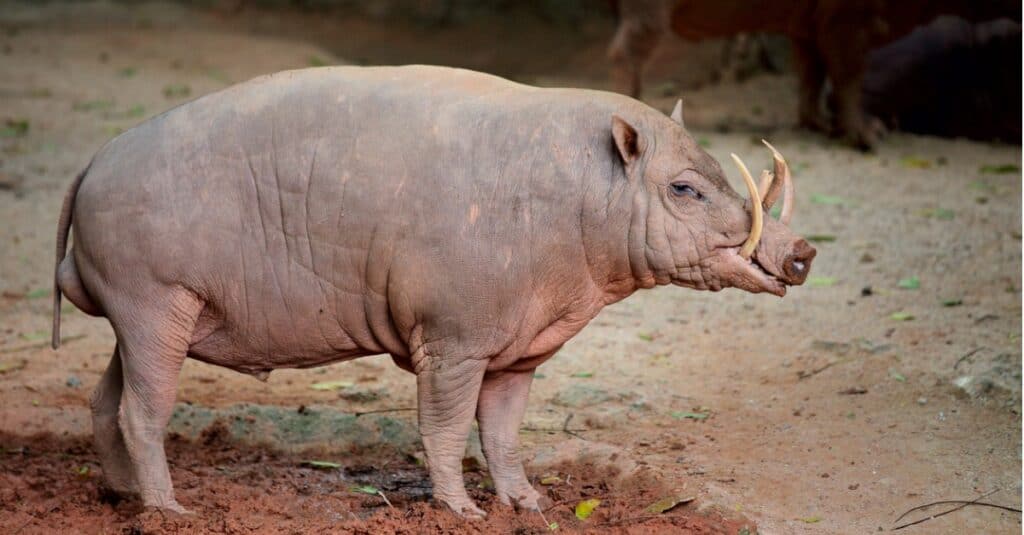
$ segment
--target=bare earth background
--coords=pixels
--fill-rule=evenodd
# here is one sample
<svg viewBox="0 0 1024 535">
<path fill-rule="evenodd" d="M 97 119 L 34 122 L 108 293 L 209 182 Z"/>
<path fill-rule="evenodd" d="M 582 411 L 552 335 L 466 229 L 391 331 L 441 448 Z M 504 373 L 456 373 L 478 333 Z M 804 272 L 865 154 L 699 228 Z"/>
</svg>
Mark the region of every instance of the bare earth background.
<svg viewBox="0 0 1024 535">
<path fill-rule="evenodd" d="M 769 165 L 759 138 L 768 137 L 790 160 L 798 185 L 796 231 L 816 237 L 819 251 L 810 283 L 781 299 L 731 290 L 716 294 L 669 288 L 643 292 L 606 310 L 539 372 L 523 431 L 531 478 L 560 474 L 561 482 L 544 487 L 563 502 L 546 514 L 563 529 L 674 530 L 734 533 L 754 524 L 761 533 L 864 533 L 885 530 L 909 507 L 937 500 L 968 499 L 1001 488 L 986 500 L 1020 508 L 1021 478 L 1021 204 L 1020 147 L 892 134 L 872 156 L 855 152 L 795 129 L 795 78 L 764 74 L 746 81 L 685 90 L 687 125 L 720 161 L 734 151 L 754 165 Z M 185 364 L 169 449 L 180 501 L 198 517 L 172 520 L 130 504 L 102 502 L 96 490 L 99 468 L 89 445 L 88 396 L 106 365 L 114 341 L 107 323 L 65 307 L 63 348 L 48 350 L 55 219 L 67 184 L 108 138 L 173 105 L 265 72 L 326 64 L 424 61 L 475 66 L 539 85 L 606 86 L 603 50 L 612 27 L 597 25 L 571 33 L 541 24 L 513 35 L 483 26 L 438 30 L 248 10 L 235 14 L 156 3 L 128 7 L 99 3 L 54 4 L 30 9 L 19 3 L 0 10 L 0 393 L 0 532 L 115 531 L 126 528 L 237 532 L 312 530 L 546 530 L 537 515 L 516 515 L 487 500 L 491 524 L 463 525 L 422 501 L 427 489 L 410 426 L 414 412 L 399 410 L 325 422 L 334 415 L 414 407 L 414 380 L 381 356 L 313 370 L 274 372 L 268 382 L 192 361 Z M 976 506 L 903 531 L 907 533 L 1020 533 L 1020 515 Z M 642 508 L 668 491 L 698 498 L 662 519 L 648 520 Z M 588 522 L 576 521 L 570 509 L 581 496 L 605 500 Z M 343 463 L 345 470 L 319 471 L 298 465 L 310 447 L 319 458 Z M 647 102 L 666 111 L 673 100 L 655 74 Z M 387 492 L 397 508 L 391 512 L 378 497 L 349 490 L 370 483 Z M 467 475 L 477 497 L 486 500 L 486 474 L 469 465 Z M 323 429 L 346 429 L 359 439 L 333 438 Z M 339 390 L 314 390 L 311 384 L 342 380 Z M 915 277 L 919 288 L 901 288 L 899 281 Z M 658 73 L 683 68 L 669 61 Z"/>
</svg>

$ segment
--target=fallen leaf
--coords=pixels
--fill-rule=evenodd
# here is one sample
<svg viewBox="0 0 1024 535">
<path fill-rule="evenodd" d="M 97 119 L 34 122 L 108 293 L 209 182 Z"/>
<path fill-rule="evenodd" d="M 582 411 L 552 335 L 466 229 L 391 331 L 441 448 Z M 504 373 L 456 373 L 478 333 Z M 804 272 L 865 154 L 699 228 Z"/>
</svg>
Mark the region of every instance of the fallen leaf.
<svg viewBox="0 0 1024 535">
<path fill-rule="evenodd" d="M 902 279 L 898 281 L 898 287 L 905 289 L 913 289 L 915 290 L 920 288 L 920 281 L 917 276 L 913 276 L 908 278 Z"/>
<path fill-rule="evenodd" d="M 1020 171 L 1020 167 L 1014 164 L 1001 164 L 997 165 L 984 165 L 980 167 L 979 172 L 986 174 L 1003 174 L 1016 173 Z"/>
<path fill-rule="evenodd" d="M 570 377 L 577 378 L 592 378 L 594 374 L 592 373 L 594 372 L 576 372 L 572 374 L 571 373 Z"/>
<path fill-rule="evenodd" d="M 358 486 L 353 486 L 349 488 L 351 492 L 375 495 L 379 494 L 379 490 L 375 487 L 371 485 L 362 485 Z"/>
<path fill-rule="evenodd" d="M 836 236 L 827 234 L 812 234 L 807 236 L 807 240 L 812 242 L 821 243 L 828 243 L 836 241 Z"/>
<path fill-rule="evenodd" d="M 672 495 L 663 498 L 646 507 L 647 512 L 655 514 L 660 514 L 668 511 L 679 505 L 688 503 L 696 499 L 691 496 Z"/>
<path fill-rule="evenodd" d="M 909 168 L 924 169 L 930 168 L 932 165 L 931 161 L 920 157 L 909 156 L 902 159 L 902 163 L 904 166 Z"/>
<path fill-rule="evenodd" d="M 837 281 L 835 277 L 813 276 L 807 279 L 807 284 L 811 287 L 830 287 L 835 285 Z"/>
<path fill-rule="evenodd" d="M 77 102 L 72 104 L 72 109 L 75 111 L 87 111 L 108 110 L 114 106 L 114 102 L 111 100 L 90 100 L 92 101 Z"/>
<path fill-rule="evenodd" d="M 808 517 L 805 517 L 798 519 L 802 522 L 810 524 L 821 522 L 822 518 L 818 516 L 812 516 Z"/>
<path fill-rule="evenodd" d="M 963 301 L 959 298 L 954 298 L 952 299 L 946 299 L 941 302 L 942 306 L 947 307 L 954 307 L 962 305 Z"/>
<path fill-rule="evenodd" d="M 338 380 L 340 381 L 330 381 L 313 383 L 310 387 L 311 389 L 319 391 L 326 391 L 352 387 L 354 383 L 350 381 Z"/>
<path fill-rule="evenodd" d="M 653 341 L 654 338 L 652 334 L 648 333 L 639 333 L 638 332 L 637 337 L 644 341 L 649 342 Z"/>
<path fill-rule="evenodd" d="M 899 382 L 905 382 L 908 380 L 907 379 L 904 375 L 899 372 L 894 370 L 890 370 L 889 373 L 890 377 L 895 380 Z"/>
<path fill-rule="evenodd" d="M 556 531 L 560 528 L 558 522 L 551 522 L 548 527 L 550 531 Z"/>
<path fill-rule="evenodd" d="M 918 214 L 923 217 L 930 218 L 934 218 L 940 220 L 953 220 L 955 217 L 955 213 L 953 210 L 939 207 L 940 208 L 932 208 L 919 211 Z"/>
<path fill-rule="evenodd" d="M 600 504 L 602 500 L 596 499 L 589 499 L 579 502 L 575 507 L 575 514 L 578 519 L 585 520 L 590 517 L 592 513 Z"/>
<path fill-rule="evenodd" d="M 540 484 L 545 485 L 554 485 L 562 482 L 562 480 L 559 476 L 555 475 L 549 475 L 544 477 L 540 480 Z"/>
<path fill-rule="evenodd" d="M 191 93 L 191 89 L 188 85 L 182 84 L 170 84 L 164 87 L 163 92 L 164 96 L 169 99 L 176 98 L 183 98 L 189 96 Z"/>
<path fill-rule="evenodd" d="M 89 476 L 90 472 L 90 468 L 86 465 L 82 465 L 75 470 L 78 476 L 84 478 Z"/>
<path fill-rule="evenodd" d="M 309 66 L 314 67 L 321 67 L 329 65 L 329 63 L 319 57 L 314 55 L 308 58 L 308 62 Z"/>
<path fill-rule="evenodd" d="M 844 198 L 837 196 L 821 194 L 812 194 L 811 201 L 816 204 L 829 205 L 847 205 L 848 203 Z"/>
<path fill-rule="evenodd" d="M 29 341 L 37 340 L 41 340 L 49 337 L 51 333 L 47 330 L 39 330 L 28 333 L 21 333 L 19 336 L 23 339 Z"/>
<path fill-rule="evenodd" d="M 533 376 L 536 379 L 545 379 L 546 377 L 546 375 L 542 373 L 536 372 L 535 372 Z"/>
<path fill-rule="evenodd" d="M 133 67 L 126 67 L 119 70 L 118 75 L 122 77 L 129 78 L 135 76 L 137 73 L 137 69 Z"/>
<path fill-rule="evenodd" d="M 674 411 L 670 413 L 670 417 L 677 419 L 683 419 L 704 420 L 708 418 L 710 414 L 709 412 L 694 412 Z"/>
<path fill-rule="evenodd" d="M 898 311 L 900 312 L 895 312 L 890 315 L 890 318 L 896 321 L 909 321 L 914 319 L 914 316 L 910 313 L 902 311 Z"/>
<path fill-rule="evenodd" d="M 19 120 L 9 119 L 4 122 L 4 127 L 0 129 L 0 137 L 8 138 L 13 137 L 22 137 L 28 134 L 29 128 L 29 121 L 24 119 Z"/>
<path fill-rule="evenodd" d="M 311 467 L 321 469 L 337 469 L 342 467 L 342 465 L 338 463 L 328 461 L 316 460 L 303 460 L 300 464 Z"/>
<path fill-rule="evenodd" d="M 3 363 L 0 363 L 0 374 L 8 373 L 19 370 L 25 367 L 28 362 L 23 359 L 21 360 Z"/>
</svg>

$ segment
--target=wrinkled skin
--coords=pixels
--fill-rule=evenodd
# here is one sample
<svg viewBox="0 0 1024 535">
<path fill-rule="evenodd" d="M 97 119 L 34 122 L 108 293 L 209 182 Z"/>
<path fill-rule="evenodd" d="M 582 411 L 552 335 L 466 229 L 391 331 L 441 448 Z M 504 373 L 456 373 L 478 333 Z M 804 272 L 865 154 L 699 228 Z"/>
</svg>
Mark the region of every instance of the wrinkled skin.
<svg viewBox="0 0 1024 535">
<path fill-rule="evenodd" d="M 637 97 L 641 94 L 641 71 L 662 37 L 673 32 L 685 39 L 696 40 L 727 36 L 743 32 L 779 33 L 788 36 L 793 43 L 796 69 L 800 79 L 799 121 L 803 127 L 830 132 L 835 131 L 855 147 L 868 150 L 876 143 L 880 124 L 866 118 L 861 107 L 861 88 L 868 55 L 872 49 L 899 38 L 919 25 L 928 23 L 939 15 L 950 14 L 977 21 L 1008 17 L 1021 21 L 1021 2 L 1006 0 L 722 0 L 618 0 L 619 26 L 608 51 L 618 91 Z M 835 126 L 823 115 L 820 102 L 827 78 L 833 82 L 836 111 Z"/>
<path fill-rule="evenodd" d="M 735 254 L 751 225 L 746 202 L 728 186 L 719 166 L 679 124 L 637 101 L 616 94 L 570 89 L 536 89 L 470 71 L 419 66 L 395 68 L 324 68 L 277 73 L 212 94 L 153 118 L 109 142 L 69 190 L 59 228 L 57 284 L 81 310 L 108 318 L 118 339 L 114 354 L 92 401 L 95 439 L 107 483 L 116 492 L 141 494 L 144 504 L 178 512 L 161 440 L 173 406 L 179 370 L 186 356 L 262 377 L 275 368 L 311 366 L 387 352 L 399 366 L 416 374 L 420 427 L 436 498 L 467 517 L 485 514 L 466 496 L 460 460 L 474 416 L 479 422 L 483 447 L 500 500 L 536 510 L 542 497 L 528 482 L 518 455 L 518 432 L 534 371 L 606 306 L 640 289 L 667 284 L 714 290 L 731 286 L 783 295 L 786 284 L 800 284 L 807 271 L 787 276 L 786 263 L 813 258 L 813 250 L 781 224 L 769 221 L 754 257 L 762 267 Z M 64 256 L 70 214 L 74 218 L 74 248 Z M 55 310 L 55 345 L 59 326 L 59 292 Z"/>
</svg>

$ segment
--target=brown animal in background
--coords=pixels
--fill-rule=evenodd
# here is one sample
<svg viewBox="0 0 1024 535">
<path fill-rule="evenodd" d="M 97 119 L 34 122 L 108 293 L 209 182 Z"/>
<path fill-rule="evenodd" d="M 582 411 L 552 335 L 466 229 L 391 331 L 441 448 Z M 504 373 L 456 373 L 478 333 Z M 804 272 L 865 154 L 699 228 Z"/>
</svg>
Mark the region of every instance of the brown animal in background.
<svg viewBox="0 0 1024 535">
<path fill-rule="evenodd" d="M 435 498 L 462 515 L 483 516 L 464 489 L 461 462 L 472 421 L 478 419 L 484 454 L 500 501 L 536 510 L 541 496 L 529 483 L 518 455 L 518 433 L 534 371 L 607 306 L 643 288 L 667 285 L 714 291 L 729 287 L 781 295 L 806 279 L 816 250 L 786 226 L 793 213 L 793 184 L 783 158 L 773 149 L 775 174 L 764 172 L 760 191 L 742 166 L 751 199 L 743 199 L 728 184 L 720 166 L 683 128 L 680 109 L 670 118 L 634 99 L 602 91 L 534 88 L 484 74 L 449 68 L 411 66 L 374 68 L 338 67 L 289 71 L 254 79 L 170 110 L 118 136 L 103 147 L 69 189 L 59 221 L 53 344 L 58 345 L 61 292 L 86 313 L 108 317 L 118 341 L 92 401 L 95 442 L 107 484 L 120 493 L 140 494 L 145 505 L 182 511 L 175 499 L 163 447 L 163 432 L 172 412 L 180 369 L 186 356 L 260 377 L 277 368 L 306 368 L 383 352 L 416 377 L 419 423 Z M 763 215 L 781 195 L 784 205 L 779 221 Z M 64 256 L 69 227 L 74 224 L 74 247 Z"/>
<path fill-rule="evenodd" d="M 861 106 L 861 87 L 868 54 L 874 48 L 896 39 L 940 15 L 950 14 L 977 21 L 1008 17 L 1020 20 L 1021 3 L 1000 0 L 619 0 L 619 25 L 609 50 L 617 89 L 638 98 L 641 93 L 641 71 L 661 38 L 671 31 L 685 39 L 694 40 L 728 36 L 741 32 L 783 33 L 792 40 L 800 83 L 799 121 L 802 126 L 828 132 L 837 130 L 851 145 L 868 150 L 876 143 L 877 133 L 866 119 Z M 834 85 L 836 113 L 835 125 L 825 117 L 820 103 L 826 77 Z"/>
</svg>

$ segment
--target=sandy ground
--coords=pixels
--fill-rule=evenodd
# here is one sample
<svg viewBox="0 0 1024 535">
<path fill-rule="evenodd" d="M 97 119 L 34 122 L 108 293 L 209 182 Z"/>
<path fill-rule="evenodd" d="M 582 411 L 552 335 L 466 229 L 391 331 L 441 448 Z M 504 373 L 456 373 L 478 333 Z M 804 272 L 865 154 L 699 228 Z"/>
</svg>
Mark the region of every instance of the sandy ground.
<svg viewBox="0 0 1024 535">
<path fill-rule="evenodd" d="M 603 492 L 636 498 L 608 508 L 604 520 L 627 519 L 615 525 L 576 523 L 564 504 L 559 512 L 563 528 L 627 529 L 628 510 L 666 488 L 698 499 L 683 509 L 733 518 L 721 524 L 635 524 L 636 529 L 736 531 L 753 522 L 761 533 L 864 533 L 890 529 L 903 510 L 936 500 L 969 499 L 999 489 L 985 500 L 1020 508 L 1021 216 L 1020 147 L 892 134 L 873 155 L 860 154 L 791 127 L 796 107 L 793 77 L 761 76 L 742 83 L 686 91 L 687 123 L 708 150 L 722 161 L 735 151 L 753 165 L 769 164 L 759 138 L 768 137 L 792 162 L 798 187 L 795 230 L 815 238 L 819 252 L 810 284 L 792 290 L 784 300 L 729 290 L 715 294 L 668 288 L 642 292 L 608 309 L 539 371 L 523 433 L 531 478 L 553 471 L 551 450 L 612 448 L 601 470 L 640 470 L 644 484 L 606 482 Z M 0 490 L 0 531 L 84 530 L 214 528 L 156 520 L 125 505 L 90 510 L 91 525 L 69 523 L 75 511 L 47 484 L 60 480 L 78 505 L 96 499 L 96 461 L 87 442 L 87 400 L 109 357 L 114 340 L 106 322 L 65 308 L 64 348 L 48 350 L 54 228 L 65 186 L 109 137 L 175 104 L 261 73 L 340 61 L 331 51 L 362 50 L 361 62 L 397 60 L 372 54 L 385 37 L 396 47 L 416 48 L 406 37 L 363 21 L 346 21 L 331 35 L 319 19 L 285 20 L 262 14 L 195 13 L 173 5 L 144 5 L 97 22 L 102 4 L 54 5 L 44 10 L 7 10 L 0 44 L 0 367 L 0 474 L 15 491 Z M 185 363 L 178 399 L 195 406 L 222 408 L 246 402 L 294 408 L 315 404 L 349 412 L 413 408 L 413 377 L 394 368 L 385 356 L 312 370 L 275 372 L 267 383 L 197 362 Z M 221 491 L 234 481 L 202 463 L 252 471 L 253 454 L 273 457 L 267 469 L 288 475 L 299 457 L 216 442 L 236 455 L 212 456 L 209 443 L 175 440 L 170 455 L 183 505 L 224 520 L 224 532 L 266 532 L 273 515 L 246 523 L 260 503 L 223 511 L 202 489 Z M 577 60 L 552 71 L 545 62 L 511 61 L 519 77 L 535 83 L 603 87 L 598 27 L 581 38 Z M 1021 515 L 984 507 L 972 507 L 911 528 L 904 533 L 1018 533 Z M 339 498 L 330 511 L 304 510 L 314 519 L 361 507 L 352 496 Z M 345 523 L 345 530 L 394 530 L 384 510 L 363 526 Z M 356 453 L 336 454 L 349 469 L 371 463 Z M 342 392 L 313 390 L 312 383 L 352 381 Z M 423 513 L 425 505 L 409 497 L 404 518 Z M 651 104 L 667 110 L 672 100 L 652 89 Z M 269 475 L 250 484 L 281 493 Z M 298 39 L 303 20 L 320 45 Z M 983 166 L 1017 165 L 1008 173 L 983 172 Z M 498 513 L 511 526 L 543 528 Z M 441 35 L 435 49 L 458 55 Z M 920 287 L 903 289 L 898 281 L 915 277 Z M 35 432 L 53 433 L 47 442 L 27 438 Z M 561 470 L 564 476 L 582 469 L 574 463 Z M 565 485 L 580 497 L 588 490 Z"/>
</svg>

